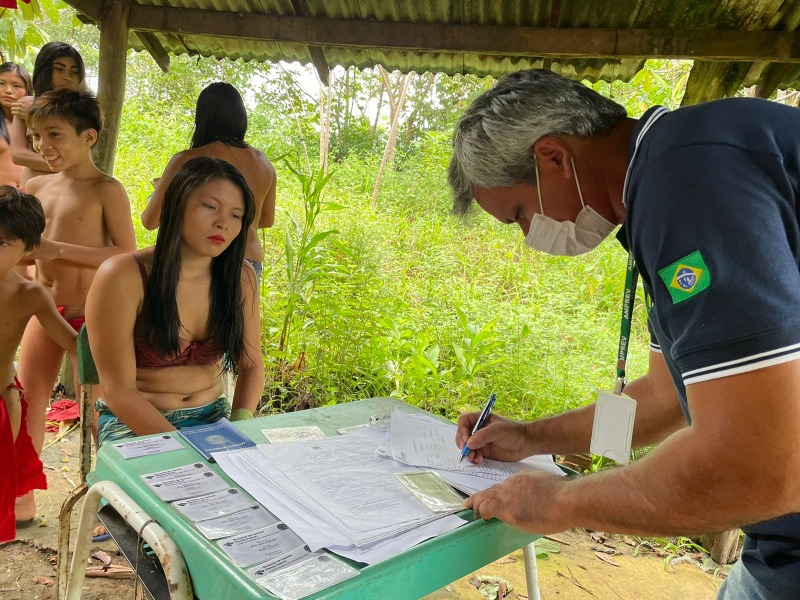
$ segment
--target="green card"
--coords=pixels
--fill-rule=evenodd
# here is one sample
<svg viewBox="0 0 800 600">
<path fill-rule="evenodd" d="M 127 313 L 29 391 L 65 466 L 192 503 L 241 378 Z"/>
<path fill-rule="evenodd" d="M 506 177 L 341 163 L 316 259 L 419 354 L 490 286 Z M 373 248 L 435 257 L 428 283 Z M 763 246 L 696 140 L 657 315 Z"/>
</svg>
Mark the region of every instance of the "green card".
<svg viewBox="0 0 800 600">
<path fill-rule="evenodd" d="M 673 303 L 677 303 L 689 299 L 710 286 L 711 280 L 710 272 L 704 261 L 700 251 L 695 251 L 685 257 L 659 270 L 658 273 L 665 285 L 671 296 Z"/>
</svg>

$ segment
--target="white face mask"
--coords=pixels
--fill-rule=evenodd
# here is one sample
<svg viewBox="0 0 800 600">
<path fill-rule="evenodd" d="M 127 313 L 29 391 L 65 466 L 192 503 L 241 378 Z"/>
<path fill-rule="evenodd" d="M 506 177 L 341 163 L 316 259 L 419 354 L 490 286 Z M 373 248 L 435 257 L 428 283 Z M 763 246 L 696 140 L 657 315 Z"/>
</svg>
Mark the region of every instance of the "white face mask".
<svg viewBox="0 0 800 600">
<path fill-rule="evenodd" d="M 525 238 L 525 244 L 532 248 L 552 255 L 563 256 L 575 256 L 589 251 L 595 248 L 617 227 L 605 219 L 584 202 L 573 160 L 570 158 L 582 208 L 577 217 L 575 223 L 568 221 L 557 221 L 544 215 L 540 187 L 538 163 L 534 157 L 537 181 L 537 192 L 540 204 L 540 213 L 534 215 L 528 233 Z"/>
</svg>

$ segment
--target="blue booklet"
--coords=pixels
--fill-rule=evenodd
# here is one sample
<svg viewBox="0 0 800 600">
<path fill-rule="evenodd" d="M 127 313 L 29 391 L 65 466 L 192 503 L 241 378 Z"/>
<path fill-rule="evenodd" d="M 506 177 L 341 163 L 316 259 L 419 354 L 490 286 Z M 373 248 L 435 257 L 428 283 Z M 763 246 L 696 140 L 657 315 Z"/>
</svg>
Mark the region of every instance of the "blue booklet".
<svg viewBox="0 0 800 600">
<path fill-rule="evenodd" d="M 214 462 L 211 453 L 246 448 L 256 446 L 255 442 L 248 437 L 237 428 L 226 418 L 222 418 L 218 422 L 187 427 L 179 429 L 178 434 L 182 437 L 209 462 Z"/>
</svg>

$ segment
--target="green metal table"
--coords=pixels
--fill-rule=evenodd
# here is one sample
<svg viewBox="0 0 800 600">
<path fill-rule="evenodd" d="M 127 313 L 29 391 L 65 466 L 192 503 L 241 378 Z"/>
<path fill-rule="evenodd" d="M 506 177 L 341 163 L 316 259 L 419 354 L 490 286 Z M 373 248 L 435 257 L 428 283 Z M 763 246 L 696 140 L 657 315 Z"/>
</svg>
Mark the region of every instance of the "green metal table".
<svg viewBox="0 0 800 600">
<path fill-rule="evenodd" d="M 309 597 L 316 599 L 372 599 L 382 595 L 394 599 L 417 598 L 432 592 L 513 551 L 526 546 L 539 537 L 516 529 L 499 521 L 475 521 L 470 510 L 458 515 L 469 521 L 464 526 L 422 543 L 387 560 L 368 566 L 349 563 L 360 569 L 360 575 Z M 244 600 L 273 597 L 222 552 L 215 542 L 207 539 L 170 505 L 158 499 L 138 476 L 204 460 L 178 436 L 185 449 L 126 460 L 108 444 L 98 451 L 95 471 L 90 476 L 90 482 L 111 480 L 133 499 L 150 518 L 154 519 L 173 540 L 183 555 L 195 595 L 199 600 L 214 600 L 225 598 Z M 338 429 L 367 423 L 374 416 L 387 416 L 394 408 L 408 412 L 423 412 L 417 408 L 391 398 L 373 398 L 366 400 L 277 415 L 235 423 L 241 430 L 258 443 L 267 443 L 260 429 L 316 425 L 327 435 L 337 435 Z M 234 487 L 238 487 L 214 462 L 209 467 Z"/>
</svg>

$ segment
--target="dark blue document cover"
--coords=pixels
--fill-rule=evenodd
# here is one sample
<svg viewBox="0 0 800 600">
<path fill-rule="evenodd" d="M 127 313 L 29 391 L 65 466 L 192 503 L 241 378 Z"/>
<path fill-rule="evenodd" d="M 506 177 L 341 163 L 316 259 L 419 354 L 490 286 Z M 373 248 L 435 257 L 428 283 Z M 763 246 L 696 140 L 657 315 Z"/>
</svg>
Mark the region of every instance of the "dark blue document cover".
<svg viewBox="0 0 800 600">
<path fill-rule="evenodd" d="M 214 423 L 192 426 L 179 429 L 178 433 L 209 462 L 215 462 L 210 453 L 215 452 L 242 449 L 255 446 L 255 442 L 230 423 L 225 417 Z"/>
</svg>

